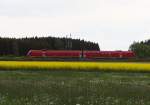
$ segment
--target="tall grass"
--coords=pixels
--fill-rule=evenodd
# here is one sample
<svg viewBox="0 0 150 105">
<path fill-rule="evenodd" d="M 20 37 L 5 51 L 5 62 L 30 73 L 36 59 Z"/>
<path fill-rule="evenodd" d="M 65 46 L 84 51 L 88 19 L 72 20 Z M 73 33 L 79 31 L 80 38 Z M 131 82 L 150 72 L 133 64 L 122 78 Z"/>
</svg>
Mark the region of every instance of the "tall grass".
<svg viewBox="0 0 150 105">
<path fill-rule="evenodd" d="M 16 71 L 7 71 L 4 70 L 0 71 L 0 105 L 150 105 L 150 78 L 150 73 L 128 73 L 122 72 L 124 73 L 116 72 L 81 72 L 71 71 L 73 72 L 65 71 L 39 71 L 33 72 L 35 71 Z"/>
<path fill-rule="evenodd" d="M 144 71 L 149 72 L 150 70 L 150 63 L 134 63 L 116 62 L 43 62 L 31 61 L 33 62 L 28 61 L 24 62 L 25 61 L 0 61 L 0 69 L 3 70 L 34 70 L 85 70 L 86 72 L 86 70 L 90 71 L 88 70 L 107 71 Z"/>
</svg>

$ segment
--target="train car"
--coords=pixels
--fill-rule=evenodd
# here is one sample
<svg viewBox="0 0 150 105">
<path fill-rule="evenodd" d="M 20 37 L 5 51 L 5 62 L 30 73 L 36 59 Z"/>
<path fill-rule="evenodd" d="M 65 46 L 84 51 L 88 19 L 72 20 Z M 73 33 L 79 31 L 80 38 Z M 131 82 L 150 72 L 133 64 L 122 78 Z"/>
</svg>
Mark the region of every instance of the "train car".
<svg viewBox="0 0 150 105">
<path fill-rule="evenodd" d="M 65 50 L 30 50 L 27 55 L 27 56 L 34 57 L 42 57 L 57 58 L 78 58 L 93 59 L 108 58 L 133 58 L 135 57 L 135 53 L 131 51 L 81 51 Z"/>
<path fill-rule="evenodd" d="M 30 50 L 27 55 L 27 56 L 34 57 L 42 57 L 57 58 L 79 58 L 81 55 L 81 51 L 74 51 L 68 50 L 70 51 L 64 50 Z"/>
<path fill-rule="evenodd" d="M 85 51 L 84 54 L 85 57 L 86 55 L 86 58 L 92 59 L 90 58 L 95 58 L 99 59 L 100 58 L 134 58 L 135 57 L 135 53 L 131 51 Z"/>
</svg>

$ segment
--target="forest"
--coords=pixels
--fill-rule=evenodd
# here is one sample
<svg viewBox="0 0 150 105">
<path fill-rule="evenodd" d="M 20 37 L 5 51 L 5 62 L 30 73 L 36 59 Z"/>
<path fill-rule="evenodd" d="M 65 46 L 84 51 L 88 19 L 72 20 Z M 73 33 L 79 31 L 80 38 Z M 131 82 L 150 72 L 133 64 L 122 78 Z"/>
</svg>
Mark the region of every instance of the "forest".
<svg viewBox="0 0 150 105">
<path fill-rule="evenodd" d="M 66 38 L 50 37 L 33 37 L 29 38 L 25 37 L 27 38 L 0 38 L 0 55 L 3 56 L 7 55 L 20 56 L 25 56 L 29 50 L 33 49 L 36 50 L 46 49 L 47 50 L 83 50 L 100 50 L 98 43 L 96 43 L 79 39 Z"/>
<path fill-rule="evenodd" d="M 147 40 L 139 42 L 133 42 L 133 44 L 131 44 L 130 48 L 128 49 L 135 52 L 137 57 L 140 58 L 150 58 L 150 39 L 148 40 Z"/>
</svg>

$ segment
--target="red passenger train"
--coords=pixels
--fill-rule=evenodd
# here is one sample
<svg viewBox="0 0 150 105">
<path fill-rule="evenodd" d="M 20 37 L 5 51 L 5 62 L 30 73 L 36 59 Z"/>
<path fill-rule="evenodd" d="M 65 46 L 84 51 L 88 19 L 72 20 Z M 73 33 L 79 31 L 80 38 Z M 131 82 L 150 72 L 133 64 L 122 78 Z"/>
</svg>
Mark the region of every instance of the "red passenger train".
<svg viewBox="0 0 150 105">
<path fill-rule="evenodd" d="M 42 57 L 57 58 L 82 58 L 93 59 L 108 58 L 133 58 L 135 57 L 135 53 L 131 51 L 81 51 L 77 50 L 79 51 L 67 50 L 30 50 L 27 55 L 27 56 L 32 57 Z"/>
</svg>

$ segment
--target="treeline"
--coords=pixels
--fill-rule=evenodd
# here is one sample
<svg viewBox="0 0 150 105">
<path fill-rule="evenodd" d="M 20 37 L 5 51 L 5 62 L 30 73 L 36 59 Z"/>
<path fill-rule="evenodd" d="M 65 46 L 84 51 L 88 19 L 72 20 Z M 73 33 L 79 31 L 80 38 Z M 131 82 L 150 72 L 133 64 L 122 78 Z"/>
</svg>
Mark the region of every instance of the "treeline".
<svg viewBox="0 0 150 105">
<path fill-rule="evenodd" d="M 33 37 L 31 38 L 22 38 L 18 39 L 14 38 L 0 38 L 0 55 L 10 55 L 21 56 L 25 56 L 29 50 L 34 49 L 39 50 L 43 49 L 52 50 L 82 50 L 100 50 L 99 47 L 98 43 L 96 43 L 88 41 L 78 39 L 66 38 L 47 37 Z"/>
<path fill-rule="evenodd" d="M 142 58 L 150 58 L 150 40 L 145 40 L 147 41 L 135 42 L 130 46 L 129 50 L 134 51 L 135 52 L 137 57 Z"/>
</svg>

